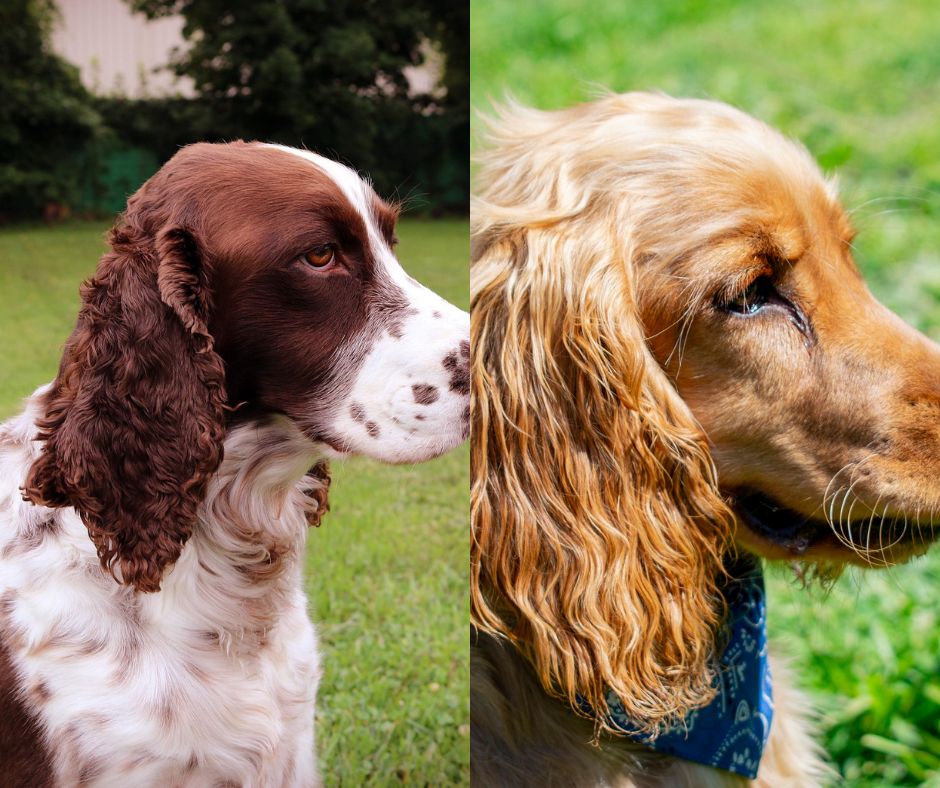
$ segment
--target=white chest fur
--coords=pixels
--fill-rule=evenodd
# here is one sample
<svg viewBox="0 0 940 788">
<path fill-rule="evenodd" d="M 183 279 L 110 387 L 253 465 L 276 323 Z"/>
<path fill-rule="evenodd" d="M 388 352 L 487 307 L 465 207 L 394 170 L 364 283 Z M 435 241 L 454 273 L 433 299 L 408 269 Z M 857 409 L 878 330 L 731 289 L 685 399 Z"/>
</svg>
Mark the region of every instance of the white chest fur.
<svg viewBox="0 0 940 788">
<path fill-rule="evenodd" d="M 311 462 L 309 443 L 302 447 L 285 424 L 240 429 L 226 440 L 226 459 L 211 486 L 193 535 L 157 594 L 140 594 L 119 584 L 102 570 L 83 524 L 71 508 L 55 511 L 23 503 L 18 490 L 36 448 L 30 442 L 32 420 L 29 412 L 0 430 L 0 633 L 18 670 L 24 699 L 42 722 L 59 783 L 104 786 L 204 786 L 209 785 L 308 786 L 316 783 L 313 742 L 314 705 L 319 669 L 314 629 L 307 616 L 301 576 L 307 505 L 300 479 Z"/>
</svg>

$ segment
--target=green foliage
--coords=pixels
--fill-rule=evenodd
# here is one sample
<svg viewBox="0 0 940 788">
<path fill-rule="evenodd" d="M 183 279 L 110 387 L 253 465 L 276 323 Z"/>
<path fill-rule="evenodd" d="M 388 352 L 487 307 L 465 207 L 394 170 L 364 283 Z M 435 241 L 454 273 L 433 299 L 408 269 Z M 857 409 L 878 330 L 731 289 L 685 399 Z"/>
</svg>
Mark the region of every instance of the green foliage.
<svg viewBox="0 0 940 788">
<path fill-rule="evenodd" d="M 445 56 L 445 68 L 442 80 L 447 92 L 443 100 L 446 106 L 463 118 L 468 119 L 470 86 L 469 75 L 469 52 L 470 44 L 469 35 L 470 11 L 469 4 L 450 0 L 424 0 L 432 22 L 429 35 L 430 40 L 439 42 Z"/>
<path fill-rule="evenodd" d="M 393 784 L 460 786 L 469 784 L 469 722 L 467 622 L 469 618 L 467 567 L 468 457 L 465 447 L 432 462 L 413 466 L 388 467 L 358 460 L 332 466 L 331 511 L 320 528 L 309 531 L 306 574 L 311 614 L 318 623 L 324 672 L 318 700 L 317 742 L 327 786 L 383 786 Z M 0 228 L 0 333 L 8 339 L 0 348 L 0 419 L 15 413 L 23 397 L 54 376 L 62 344 L 73 327 L 78 307 L 78 282 L 92 273 L 104 246 L 105 222 L 72 222 L 51 227 L 27 226 Z M 466 221 L 424 222 L 404 220 L 399 227 L 399 254 L 407 271 L 464 309 L 469 301 L 466 268 L 468 231 Z"/>
<path fill-rule="evenodd" d="M 935 592 L 940 574 L 940 554 L 936 553 L 889 572 L 851 572 L 828 594 L 817 588 L 799 588 L 785 571 L 778 569 L 769 582 L 770 628 L 779 650 L 792 656 L 801 668 L 801 680 L 812 692 L 826 735 L 826 747 L 850 786 L 940 785 L 940 615 Z"/>
<path fill-rule="evenodd" d="M 616 90 L 649 89 L 728 101 L 803 140 L 825 169 L 839 174 L 844 201 L 861 233 L 855 244 L 856 257 L 878 297 L 935 339 L 940 339 L 940 46 L 940 15 L 930 0 L 893 3 L 886 0 L 797 0 L 784 4 L 763 0 L 662 0 L 653 4 L 634 0 L 601 0 L 588 6 L 576 0 L 554 0 L 528 6 L 489 0 L 471 1 L 471 95 L 473 107 L 483 111 L 507 94 L 543 107 L 556 107 L 587 99 L 601 86 Z M 769 582 L 771 633 L 779 649 L 793 653 L 800 680 L 823 712 L 824 744 L 850 786 L 940 785 L 940 607 L 937 590 L 940 579 L 940 551 L 889 573 L 850 571 L 829 593 L 797 587 L 783 571 Z"/>
<path fill-rule="evenodd" d="M 342 128 L 341 120 L 350 120 L 349 132 L 368 117 L 361 117 L 356 94 L 367 104 L 376 94 L 377 81 L 384 82 L 383 97 L 406 100 L 407 82 L 402 69 L 422 62 L 419 46 L 430 19 L 421 4 L 400 1 L 328 2 L 321 0 L 260 0 L 251 3 L 222 0 L 129 0 L 130 5 L 152 17 L 176 13 L 185 17 L 184 34 L 190 46 L 176 55 L 174 71 L 192 78 L 201 97 L 220 100 L 221 110 L 239 116 L 242 127 L 259 137 L 275 133 L 299 133 L 312 128 Z M 351 110 L 351 115 L 336 114 L 341 109 Z"/>
<path fill-rule="evenodd" d="M 77 70 L 50 52 L 47 38 L 55 17 L 54 0 L 10 0 L 0 6 L 0 216 L 35 216 L 49 203 L 66 204 L 81 212 L 109 213 L 152 172 L 119 171 L 121 162 L 130 158 L 166 161 L 180 146 L 197 141 L 257 139 L 310 148 L 349 163 L 372 178 L 381 195 L 407 197 L 411 209 L 435 213 L 465 213 L 468 206 L 467 140 L 469 131 L 466 7 L 437 0 L 402 0 L 326 3 L 321 0 L 271 0 L 231 2 L 224 0 L 128 0 L 128 4 L 152 16 L 181 13 L 189 43 L 177 52 L 171 68 L 194 79 L 198 97 L 129 98 L 117 95 L 90 97 L 80 84 Z M 422 63 L 428 40 L 443 55 L 445 96 L 408 96 L 404 68 Z"/>
<path fill-rule="evenodd" d="M 213 132 L 211 114 L 207 106 L 200 102 L 176 96 L 141 99 L 130 99 L 125 96 L 94 96 L 94 106 L 101 115 L 106 125 L 115 132 L 115 136 L 122 145 L 147 149 L 157 156 L 160 162 L 168 160 L 179 147 L 197 140 L 208 140 Z M 218 140 L 224 139 L 223 135 L 216 134 Z"/>
<path fill-rule="evenodd" d="M 465 166 L 469 126 L 467 104 L 466 17 L 442 2 L 405 0 L 349 0 L 327 3 L 322 0 L 262 0 L 255 2 L 211 0 L 127 0 L 131 6 L 153 17 L 176 12 L 184 16 L 188 46 L 178 51 L 171 68 L 179 75 L 191 77 L 199 100 L 190 102 L 111 102 L 106 116 L 121 131 L 142 123 L 126 111 L 138 108 L 145 117 L 155 117 L 165 108 L 185 116 L 185 123 L 158 126 L 155 131 L 161 149 L 196 140 L 256 139 L 306 147 L 349 162 L 370 175 L 381 193 L 411 192 L 417 205 L 428 202 L 440 210 L 466 210 L 468 183 Z M 444 48 L 447 97 L 440 102 L 429 96 L 409 96 L 405 68 L 422 64 L 426 39 Z M 426 163 L 416 178 L 415 158 Z"/>
<path fill-rule="evenodd" d="M 0 216 L 33 215 L 48 203 L 69 203 L 79 186 L 75 153 L 101 132 L 99 117 L 90 105 L 90 98 L 79 82 L 77 70 L 49 51 L 48 38 L 54 15 L 52 0 L 6 0 L 0 6 Z"/>
</svg>

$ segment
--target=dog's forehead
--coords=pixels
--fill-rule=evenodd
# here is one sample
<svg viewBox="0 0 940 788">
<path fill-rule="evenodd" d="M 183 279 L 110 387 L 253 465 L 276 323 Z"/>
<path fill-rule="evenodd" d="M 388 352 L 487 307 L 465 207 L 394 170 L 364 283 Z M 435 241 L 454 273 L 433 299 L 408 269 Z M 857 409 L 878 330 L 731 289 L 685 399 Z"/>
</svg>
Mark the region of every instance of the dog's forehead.
<svg viewBox="0 0 940 788">
<path fill-rule="evenodd" d="M 310 151 L 277 144 L 264 143 L 264 147 L 281 151 L 299 158 L 329 177 L 364 221 L 374 250 L 378 251 L 387 246 L 387 240 L 385 236 L 389 234 L 397 216 L 396 212 L 388 207 L 378 196 L 370 184 L 351 168 L 341 163 Z"/>
<path fill-rule="evenodd" d="M 243 228 L 249 220 L 265 220 L 273 224 L 286 221 L 291 213 L 319 209 L 327 215 L 345 216 L 355 224 L 368 217 L 361 209 L 362 197 L 351 199 L 348 193 L 349 182 L 358 176 L 348 168 L 324 158 L 318 167 L 291 154 L 293 148 L 237 141 L 229 143 L 198 143 L 184 147 L 152 177 L 129 201 L 129 211 L 143 222 L 165 223 L 169 221 L 191 221 L 195 214 L 211 215 L 214 226 L 233 225 L 226 230 Z M 348 170 L 345 189 L 335 176 L 344 169 Z"/>
<path fill-rule="evenodd" d="M 739 167 L 725 166 L 711 169 L 708 177 L 703 179 L 700 195 L 702 202 L 709 205 L 710 211 L 698 219 L 705 235 L 700 238 L 691 233 L 696 243 L 716 249 L 728 242 L 742 251 L 731 266 L 745 265 L 750 256 L 792 261 L 798 260 L 812 250 L 816 256 L 834 257 L 833 251 L 850 248 L 854 230 L 837 196 L 814 165 L 793 171 L 772 160 L 742 156 Z"/>
<path fill-rule="evenodd" d="M 265 143 L 264 147 L 282 151 L 297 157 L 311 164 L 330 178 L 354 207 L 362 214 L 368 213 L 373 191 L 355 171 L 343 164 L 310 151 L 277 144 Z"/>
</svg>

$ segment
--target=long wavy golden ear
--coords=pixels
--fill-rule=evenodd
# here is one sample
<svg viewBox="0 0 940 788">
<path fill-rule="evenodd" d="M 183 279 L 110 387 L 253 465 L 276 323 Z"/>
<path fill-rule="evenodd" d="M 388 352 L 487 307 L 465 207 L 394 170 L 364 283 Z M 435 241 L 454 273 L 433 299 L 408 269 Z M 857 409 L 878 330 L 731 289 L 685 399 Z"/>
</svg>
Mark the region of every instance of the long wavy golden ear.
<svg viewBox="0 0 940 788">
<path fill-rule="evenodd" d="M 153 241 L 129 228 L 116 229 L 111 236 L 113 251 L 103 257 L 94 276 L 81 289 L 82 306 L 76 328 L 67 343 L 56 380 L 45 397 L 45 416 L 38 422 L 43 450 L 29 471 L 23 494 L 32 502 L 54 507 L 74 506 L 84 520 L 103 566 L 121 581 L 142 591 L 158 591 L 165 568 L 175 562 L 191 533 L 208 478 L 221 463 L 225 405 L 224 372 L 207 327 L 210 303 L 207 275 L 194 235 L 180 227 L 169 227 Z"/>
<path fill-rule="evenodd" d="M 474 205 L 474 261 L 472 267 L 472 480 L 471 617 L 475 628 L 508 639 L 528 657 L 545 689 L 577 709 L 580 696 L 598 712 L 603 729 L 608 688 L 618 695 L 637 727 L 652 732 L 712 699 L 715 634 L 725 608 L 717 587 L 734 523 L 716 487 L 715 471 L 701 430 L 649 352 L 637 314 L 630 250 L 617 238 L 623 233 L 600 203 L 579 205 L 574 216 L 533 212 L 513 223 L 526 209 L 504 210 L 478 199 Z"/>
</svg>

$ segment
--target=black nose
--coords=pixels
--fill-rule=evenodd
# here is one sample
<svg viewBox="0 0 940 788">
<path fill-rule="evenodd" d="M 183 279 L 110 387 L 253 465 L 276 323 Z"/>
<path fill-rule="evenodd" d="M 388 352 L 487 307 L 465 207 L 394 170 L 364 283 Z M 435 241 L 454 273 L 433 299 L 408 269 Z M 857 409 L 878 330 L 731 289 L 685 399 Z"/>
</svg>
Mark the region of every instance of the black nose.
<svg viewBox="0 0 940 788">
<path fill-rule="evenodd" d="M 450 375 L 449 386 L 450 391 L 468 397 L 470 389 L 470 348 L 469 341 L 465 340 L 460 342 L 458 348 L 447 355 L 441 363 Z"/>
</svg>

